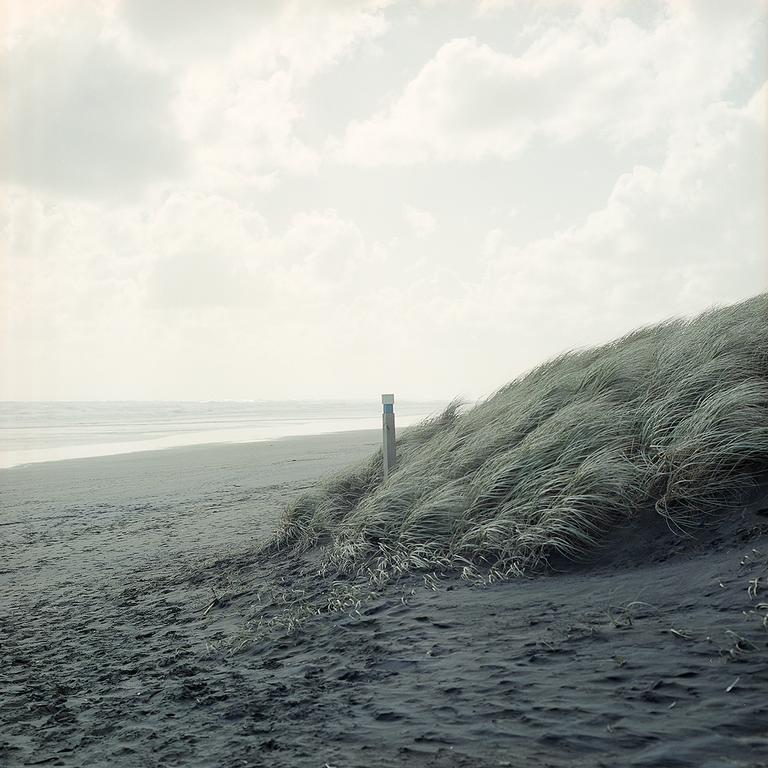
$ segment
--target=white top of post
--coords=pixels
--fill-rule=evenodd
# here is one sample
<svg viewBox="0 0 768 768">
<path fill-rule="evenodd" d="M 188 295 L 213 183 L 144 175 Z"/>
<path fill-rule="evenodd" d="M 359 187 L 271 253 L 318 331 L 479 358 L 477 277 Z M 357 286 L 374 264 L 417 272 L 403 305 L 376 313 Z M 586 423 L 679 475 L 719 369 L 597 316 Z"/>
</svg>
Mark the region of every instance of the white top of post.
<svg viewBox="0 0 768 768">
<path fill-rule="evenodd" d="M 394 403 L 394 394 L 382 394 L 381 396 L 382 400 L 382 404 L 387 405 L 393 405 Z"/>
</svg>

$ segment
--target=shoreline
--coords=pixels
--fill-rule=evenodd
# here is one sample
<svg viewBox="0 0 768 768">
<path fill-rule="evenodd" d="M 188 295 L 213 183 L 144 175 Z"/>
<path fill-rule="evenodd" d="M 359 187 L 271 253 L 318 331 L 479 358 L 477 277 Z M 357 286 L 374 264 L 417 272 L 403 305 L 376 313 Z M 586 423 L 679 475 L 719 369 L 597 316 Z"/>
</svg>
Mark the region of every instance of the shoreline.
<svg viewBox="0 0 768 768">
<path fill-rule="evenodd" d="M 288 434 L 258 438 L 251 437 L 231 440 L 219 440 L 183 443 L 159 447 L 152 447 L 146 444 L 151 441 L 136 441 L 137 444 L 141 443 L 143 447 L 111 450 L 112 447 L 123 446 L 127 443 L 104 444 L 104 452 L 89 452 L 83 455 L 64 456 L 56 458 L 41 458 L 5 465 L 2 452 L 0 452 L 0 477 L 6 472 L 26 467 L 114 458 L 139 454 L 158 454 L 178 451 L 219 450 L 231 447 L 270 443 L 280 441 L 302 440 L 328 436 L 367 434 L 379 434 L 380 430 L 373 428 L 355 428 L 320 432 Z M 420 420 L 416 419 L 407 424 L 398 424 L 398 430 L 407 428 Z M 100 446 L 82 446 L 90 451 Z M 30 449 L 36 452 L 43 451 L 47 449 Z M 79 446 L 72 446 L 73 450 Z"/>
</svg>

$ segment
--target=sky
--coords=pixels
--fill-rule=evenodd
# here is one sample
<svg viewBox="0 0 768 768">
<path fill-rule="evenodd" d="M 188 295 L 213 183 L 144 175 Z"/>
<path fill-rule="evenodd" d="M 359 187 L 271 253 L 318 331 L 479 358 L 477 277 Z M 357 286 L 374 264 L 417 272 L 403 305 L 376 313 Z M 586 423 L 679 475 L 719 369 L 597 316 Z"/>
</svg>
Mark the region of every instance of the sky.
<svg viewBox="0 0 768 768">
<path fill-rule="evenodd" d="M 401 0 L 261 0 L 0 0 L 0 400 L 251 399 L 369 398 L 385 391 L 413 399 L 479 398 L 558 352 L 609 341 L 635 327 L 747 298 L 768 289 L 768 2 L 745 0 Z"/>
</svg>

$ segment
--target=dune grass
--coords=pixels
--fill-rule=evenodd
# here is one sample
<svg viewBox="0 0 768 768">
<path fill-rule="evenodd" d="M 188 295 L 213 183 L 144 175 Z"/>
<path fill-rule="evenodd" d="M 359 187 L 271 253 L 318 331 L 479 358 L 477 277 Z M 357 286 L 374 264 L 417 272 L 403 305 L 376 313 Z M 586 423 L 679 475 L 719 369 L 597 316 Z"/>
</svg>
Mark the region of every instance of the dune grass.
<svg viewBox="0 0 768 768">
<path fill-rule="evenodd" d="M 736 305 L 716 309 L 690 320 L 674 320 L 639 330 L 601 347 L 562 354 L 508 384 L 487 400 L 466 411 L 455 401 L 442 414 L 402 433 L 397 442 L 398 468 L 383 482 L 381 452 L 296 499 L 287 509 L 277 532 L 267 546 L 268 550 L 322 548 L 322 567 L 343 572 L 364 572 L 378 578 L 415 569 L 487 569 L 502 578 L 542 567 L 553 553 L 579 559 L 596 549 L 609 531 L 651 508 L 681 532 L 717 519 L 768 470 L 768 293 Z"/>
</svg>

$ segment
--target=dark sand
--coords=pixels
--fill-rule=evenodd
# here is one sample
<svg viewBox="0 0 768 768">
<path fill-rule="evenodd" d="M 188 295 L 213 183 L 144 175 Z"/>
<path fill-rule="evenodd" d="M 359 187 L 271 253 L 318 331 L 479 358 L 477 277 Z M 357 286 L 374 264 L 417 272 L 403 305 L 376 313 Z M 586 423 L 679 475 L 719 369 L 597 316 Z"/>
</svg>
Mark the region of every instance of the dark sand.
<svg viewBox="0 0 768 768">
<path fill-rule="evenodd" d="M 360 432 L 246 445 L 210 446 L 36 465 L 0 471 L 0 765 L 133 766 L 671 766 L 768 766 L 768 631 L 761 625 L 768 601 L 768 502 L 757 497 L 748 508 L 734 507 L 732 521 L 691 543 L 677 539 L 652 516 L 617 536 L 596 565 L 568 566 L 559 574 L 482 586 L 447 577 L 434 582 L 419 576 L 390 585 L 373 597 L 355 593 L 344 610 L 328 613 L 327 581 L 300 573 L 311 561 L 256 562 L 252 551 L 273 526 L 282 503 L 324 474 L 372 451 L 379 434 Z M 317 608 L 322 613 L 294 628 L 291 618 Z M 354 585 L 340 584 L 334 594 L 343 598 Z M 268 623 L 254 634 L 260 616 Z"/>
</svg>

